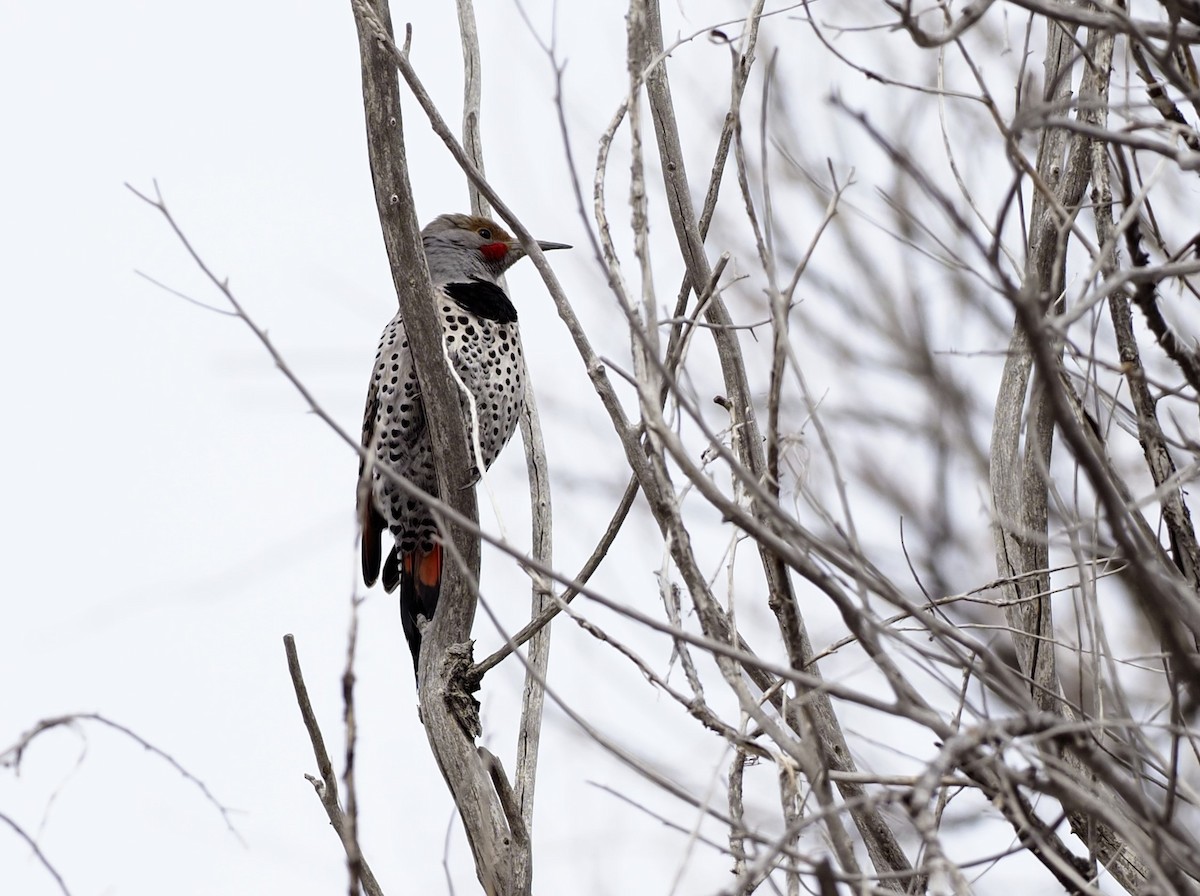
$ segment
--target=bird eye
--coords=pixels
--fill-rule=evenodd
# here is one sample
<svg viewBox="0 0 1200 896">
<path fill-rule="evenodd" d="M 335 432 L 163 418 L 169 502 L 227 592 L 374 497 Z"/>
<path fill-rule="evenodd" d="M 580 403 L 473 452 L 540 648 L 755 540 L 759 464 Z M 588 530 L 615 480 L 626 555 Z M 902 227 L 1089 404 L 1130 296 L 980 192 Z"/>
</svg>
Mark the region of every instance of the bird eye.
<svg viewBox="0 0 1200 896">
<path fill-rule="evenodd" d="M 479 229 L 478 233 L 482 238 L 487 239 L 492 239 L 492 233 L 490 229 L 485 227 Z"/>
</svg>

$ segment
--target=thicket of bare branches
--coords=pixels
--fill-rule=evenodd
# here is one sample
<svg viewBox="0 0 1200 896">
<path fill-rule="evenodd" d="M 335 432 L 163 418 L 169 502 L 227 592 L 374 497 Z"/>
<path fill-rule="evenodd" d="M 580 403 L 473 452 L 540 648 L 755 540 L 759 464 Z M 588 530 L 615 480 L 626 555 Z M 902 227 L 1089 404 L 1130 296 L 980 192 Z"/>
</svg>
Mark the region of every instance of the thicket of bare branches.
<svg viewBox="0 0 1200 896">
<path fill-rule="evenodd" d="M 478 128 L 478 49 L 469 0 L 459 0 L 468 90 L 461 136 L 442 120 L 392 31 L 386 1 L 355 0 L 373 178 L 390 262 L 416 357 L 435 445 L 450 571 L 420 656 L 422 720 L 463 821 L 485 892 L 531 893 L 536 849 L 534 784 L 543 699 L 556 699 L 547 639 L 552 626 L 577 624 L 604 641 L 729 751 L 720 801 L 703 802 L 654 770 L 664 764 L 625 754 L 564 702 L 565 713 L 648 780 L 707 814 L 704 843 L 725 853 L 731 876 L 711 891 L 968 893 L 986 870 L 1025 858 L 1029 885 L 1046 892 L 1200 893 L 1196 708 L 1200 695 L 1200 560 L 1186 490 L 1195 475 L 1200 355 L 1185 323 L 1196 293 L 1200 88 L 1194 57 L 1200 11 L 1193 3 L 980 2 L 923 9 L 906 2 L 749 8 L 742 19 L 667 41 L 657 0 L 632 0 L 628 9 L 628 95 L 597 148 L 561 138 L 585 176 L 573 188 L 602 286 L 628 326 L 627 355 L 602 359 L 530 235 L 484 179 Z M 476 210 L 491 208 L 527 245 L 616 435 L 629 481 L 606 533 L 582 571 L 557 568 L 550 553 L 550 492 L 534 406 L 523 425 L 536 527 L 531 557 L 478 527 L 465 432 L 438 338 L 405 163 L 404 130 L 432 127 L 470 178 Z M 468 655 L 479 582 L 480 533 L 530 572 L 535 620 L 494 658 Z M 498 661 L 528 664 L 525 711 L 510 780 L 500 759 L 475 744 L 480 725 L 469 695 Z M 727 114 L 705 133 L 681 126 L 672 67 L 700 41 L 727 49 Z M 637 594 L 605 595 L 587 582 L 632 514 L 653 519 L 668 559 Z M 355 842 L 352 661 L 345 676 L 348 749 L 342 798 L 310 707 L 306 712 L 323 777 L 313 781 L 350 857 L 351 891 L 381 892 Z M 597 604 L 661 634 L 673 649 L 647 658 L 588 619 Z M 747 820 L 746 771 L 753 764 L 777 770 L 774 818 Z M 833 609 L 843 633 L 828 645 L 813 640 L 812 617 Z M 415 96 L 425 116 L 400 122 L 400 90 Z M 878 164 L 855 170 L 838 156 L 848 143 Z M 866 86 L 851 97 L 824 88 L 849 73 Z M 653 274 L 674 265 L 685 273 L 675 289 Z M 546 62 L 561 77 L 563 63 L 550 43 Z"/>
</svg>

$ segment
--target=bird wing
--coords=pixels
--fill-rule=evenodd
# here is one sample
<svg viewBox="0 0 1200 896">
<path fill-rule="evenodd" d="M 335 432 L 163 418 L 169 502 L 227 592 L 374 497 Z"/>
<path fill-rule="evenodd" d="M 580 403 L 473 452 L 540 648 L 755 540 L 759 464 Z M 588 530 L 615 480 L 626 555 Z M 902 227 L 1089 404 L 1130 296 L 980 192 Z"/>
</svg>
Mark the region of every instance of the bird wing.
<svg viewBox="0 0 1200 896">
<path fill-rule="evenodd" d="M 380 463 L 389 463 L 412 453 L 425 432 L 425 418 L 414 375 L 413 362 L 401 316 L 397 314 L 383 332 L 368 389 L 362 427 L 361 443 L 366 451 L 360 460 L 357 506 L 361 530 L 362 565 L 365 584 L 371 586 L 378 577 L 381 559 L 381 539 L 389 526 L 375 499 L 375 484 L 378 474 L 366 469 L 368 456 Z M 408 426 L 400 426 L 402 415 L 408 422 Z"/>
</svg>

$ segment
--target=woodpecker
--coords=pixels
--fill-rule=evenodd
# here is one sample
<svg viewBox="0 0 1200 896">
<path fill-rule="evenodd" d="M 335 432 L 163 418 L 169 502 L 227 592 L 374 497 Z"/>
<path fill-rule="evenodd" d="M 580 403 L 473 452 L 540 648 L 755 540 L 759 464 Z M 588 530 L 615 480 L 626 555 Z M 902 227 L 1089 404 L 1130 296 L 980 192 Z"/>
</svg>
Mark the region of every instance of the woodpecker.
<svg viewBox="0 0 1200 896">
<path fill-rule="evenodd" d="M 380 468 L 384 466 L 429 494 L 437 495 L 438 489 L 424 407 L 402 315 L 397 312 L 383 332 L 368 389 L 361 439 L 371 461 L 371 471 L 364 477 L 365 460 L 360 466 L 358 499 L 363 577 L 369 587 L 379 578 L 383 533 L 390 530 L 395 542 L 382 566 L 382 580 L 387 593 L 400 586 L 400 609 L 404 632 L 417 669 L 421 638 L 416 617 L 433 618 L 441 585 L 443 553 L 432 514 L 423 502 L 404 493 Z M 454 370 L 472 396 L 484 469 L 490 466 L 517 427 L 525 393 L 521 346 L 516 309 L 499 283 L 502 274 L 527 253 L 500 225 L 482 216 L 445 214 L 423 228 L 422 240 L 439 314 L 444 344 Z M 469 439 L 473 431 L 473 414 L 464 395 L 463 410 Z M 570 248 L 567 244 L 538 241 L 541 250 Z"/>
</svg>

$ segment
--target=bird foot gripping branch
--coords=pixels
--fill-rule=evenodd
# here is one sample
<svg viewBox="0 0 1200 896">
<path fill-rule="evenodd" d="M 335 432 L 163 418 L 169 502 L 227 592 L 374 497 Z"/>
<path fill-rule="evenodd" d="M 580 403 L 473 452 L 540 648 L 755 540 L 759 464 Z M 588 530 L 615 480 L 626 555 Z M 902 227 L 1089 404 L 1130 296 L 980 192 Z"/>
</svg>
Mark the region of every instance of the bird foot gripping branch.
<svg viewBox="0 0 1200 896">
<path fill-rule="evenodd" d="M 402 624 L 417 669 L 421 643 L 420 615 L 432 621 L 438 603 L 445 556 L 430 507 L 399 484 L 401 478 L 429 495 L 438 495 L 437 475 L 417 373 L 402 315 L 398 312 L 383 331 L 367 396 L 361 439 L 368 455 L 360 468 L 358 510 L 362 534 L 362 571 L 368 587 L 381 576 L 388 593 L 399 586 Z M 504 272 L 527 253 L 499 224 L 480 216 L 449 214 L 437 218 L 422 230 L 422 243 L 438 308 L 444 347 L 456 377 L 471 395 L 462 399 L 467 431 L 478 463 L 488 469 L 516 429 L 525 397 L 522 348 L 515 307 L 499 283 Z M 381 542 L 385 530 L 391 532 L 395 543 L 384 560 Z M 466 677 L 459 673 L 463 695 L 474 703 Z M 543 251 L 570 247 L 560 243 L 538 242 Z M 463 645 L 468 669 L 471 653 L 469 644 Z"/>
</svg>

